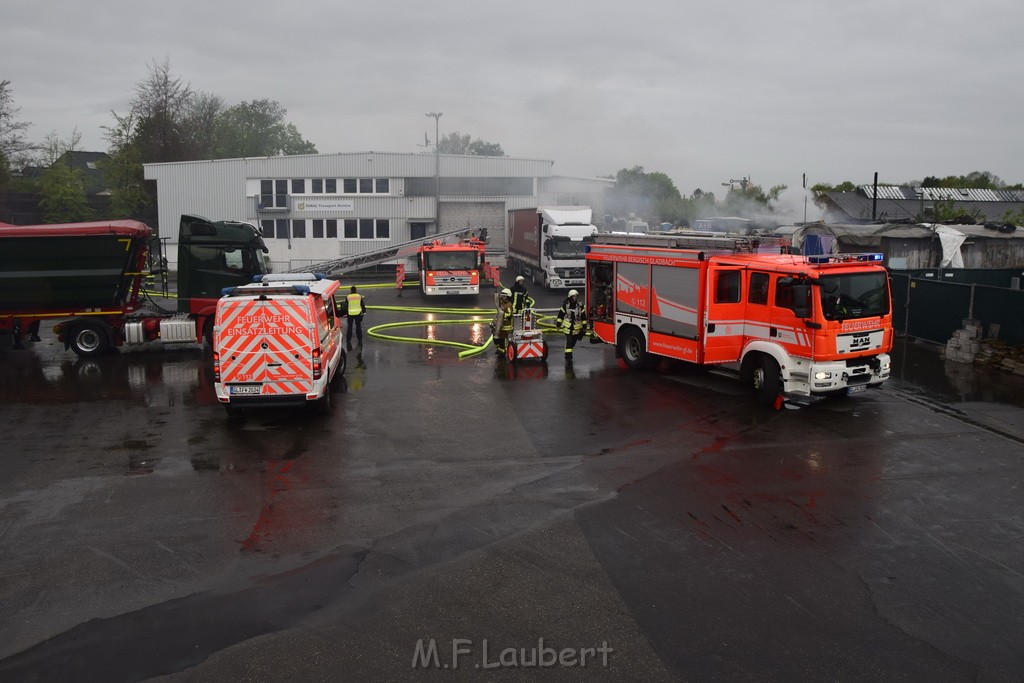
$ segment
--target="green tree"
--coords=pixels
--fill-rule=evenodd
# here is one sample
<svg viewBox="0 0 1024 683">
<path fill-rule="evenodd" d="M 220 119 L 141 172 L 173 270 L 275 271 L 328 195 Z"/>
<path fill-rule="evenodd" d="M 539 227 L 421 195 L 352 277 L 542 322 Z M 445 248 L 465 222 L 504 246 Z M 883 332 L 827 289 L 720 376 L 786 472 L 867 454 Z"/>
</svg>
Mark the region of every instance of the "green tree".
<svg viewBox="0 0 1024 683">
<path fill-rule="evenodd" d="M 85 181 L 81 171 L 73 168 L 70 163 L 70 153 L 76 151 L 82 137 L 76 129 L 68 141 L 62 141 L 54 133 L 48 134 L 44 147 L 44 153 L 49 164 L 41 179 L 41 198 L 39 204 L 43 212 L 43 220 L 48 223 L 63 223 L 85 221 L 95 218 L 95 213 L 89 204 L 85 188 Z"/>
<path fill-rule="evenodd" d="M 171 73 L 169 59 L 159 64 L 154 61 L 150 66 L 147 78 L 135 84 L 135 97 L 130 102 L 130 109 L 135 126 L 132 132 L 132 143 L 139 147 L 141 157 L 148 163 L 173 162 L 187 159 L 186 136 L 184 132 L 184 123 L 194 94 L 189 84 L 183 82 L 181 78 Z"/>
<path fill-rule="evenodd" d="M 231 158 L 307 154 L 315 154 L 317 150 L 314 144 L 304 139 L 294 125 L 285 121 L 286 111 L 277 101 L 262 99 L 242 103 L 226 109 L 216 118 L 216 143 L 213 158 Z"/>
<path fill-rule="evenodd" d="M 473 139 L 471 135 L 456 131 L 441 137 L 440 141 L 437 147 L 437 152 L 443 154 L 473 155 L 482 156 L 506 156 L 500 144 L 486 141 L 479 138 Z"/>
<path fill-rule="evenodd" d="M 113 216 L 120 218 L 130 218 L 149 223 L 153 219 L 152 209 L 155 205 L 155 199 L 146 187 L 143 170 L 143 159 L 140 147 L 136 140 L 136 125 L 134 115 L 130 113 L 123 115 L 113 113 L 115 125 L 103 127 L 105 138 L 109 142 L 108 157 L 101 166 L 111 193 L 110 211 Z"/>
<path fill-rule="evenodd" d="M 14 105 L 13 95 L 9 80 L 0 80 L 0 163 L 5 171 L 15 166 L 19 168 L 28 162 L 29 157 L 36 147 L 26 139 L 26 131 L 32 125 L 28 122 L 19 120 L 20 109 Z"/>
<path fill-rule="evenodd" d="M 1001 189 L 1006 186 L 1002 179 L 988 171 L 973 171 L 961 176 L 948 176 L 941 178 L 934 176 L 927 176 L 919 183 L 923 187 L 929 187 L 963 189 Z M 917 183 L 909 183 L 915 185 Z"/>
<path fill-rule="evenodd" d="M 181 127 L 184 141 L 183 145 L 186 157 L 190 159 L 209 159 L 214 158 L 217 142 L 217 133 L 218 119 L 226 109 L 224 102 L 221 97 L 208 93 L 197 93 L 190 99 L 189 104 L 184 113 Z"/>
<path fill-rule="evenodd" d="M 766 212 L 772 213 L 776 210 L 773 203 L 777 201 L 782 192 L 786 190 L 788 186 L 784 184 L 774 186 L 766 192 L 761 186 L 747 182 L 738 187 L 732 186 L 723 201 L 723 209 L 730 214 L 741 217 L 753 217 Z"/>
<path fill-rule="evenodd" d="M 609 195 L 608 209 L 614 214 L 621 216 L 632 214 L 646 218 L 676 222 L 693 217 L 694 213 L 692 203 L 682 197 L 671 178 L 662 172 L 646 172 L 642 166 L 620 169 L 615 176 L 615 183 Z"/>
</svg>

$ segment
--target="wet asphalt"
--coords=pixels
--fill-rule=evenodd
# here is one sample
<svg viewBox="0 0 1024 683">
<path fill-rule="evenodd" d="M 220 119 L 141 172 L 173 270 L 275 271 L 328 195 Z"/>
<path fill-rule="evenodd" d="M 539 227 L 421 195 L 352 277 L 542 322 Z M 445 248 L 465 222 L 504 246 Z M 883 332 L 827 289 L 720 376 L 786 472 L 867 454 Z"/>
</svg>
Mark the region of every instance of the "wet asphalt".
<svg viewBox="0 0 1024 683">
<path fill-rule="evenodd" d="M 63 349 L 44 326 L 43 340 L 20 352 L 0 343 L 0 429 L 5 475 L 0 481 L 0 680 L 440 680 L 533 678 L 635 680 L 1019 680 L 1024 670 L 1024 517 L 1024 380 L 944 362 L 932 348 L 901 342 L 894 351 L 894 379 L 882 389 L 797 410 L 767 411 L 733 379 L 676 368 L 634 374 L 618 364 L 610 347 L 580 343 L 570 368 L 555 337 L 547 363 L 507 364 L 489 352 L 460 361 L 452 347 L 365 339 L 336 387 L 330 416 L 278 408 L 229 421 L 213 395 L 209 353 L 198 346 L 152 346 L 82 361 Z M 466 341 L 487 336 L 483 325 L 405 329 L 394 333 Z M 424 305 L 415 294 L 371 289 L 368 304 Z M 425 316 L 370 309 L 364 327 Z M 539 305 L 557 308 L 559 297 L 544 293 Z"/>
</svg>

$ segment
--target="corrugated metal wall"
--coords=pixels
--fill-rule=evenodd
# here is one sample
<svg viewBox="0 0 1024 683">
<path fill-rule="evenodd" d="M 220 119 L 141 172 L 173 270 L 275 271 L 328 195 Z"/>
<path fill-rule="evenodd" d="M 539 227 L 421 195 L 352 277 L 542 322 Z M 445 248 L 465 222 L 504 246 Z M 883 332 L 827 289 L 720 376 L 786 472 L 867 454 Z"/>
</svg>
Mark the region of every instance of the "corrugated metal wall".
<svg viewBox="0 0 1024 683">
<path fill-rule="evenodd" d="M 405 197 L 405 178 L 433 178 L 437 167 L 442 178 L 524 178 L 530 181 L 526 188 L 533 188 L 529 196 L 441 197 L 441 230 L 488 226 L 492 248 L 503 247 L 507 210 L 556 203 L 565 204 L 564 198 L 584 196 L 603 207 L 602 182 L 585 179 L 559 178 L 550 185 L 549 201 L 539 201 L 535 195 L 539 182 L 548 182 L 553 162 L 546 160 L 469 156 L 364 152 L 154 164 L 145 165 L 145 179 L 157 180 L 159 229 L 162 237 L 170 238 L 169 258 L 173 267 L 176 256 L 177 231 L 181 213 L 196 214 L 215 220 L 244 220 L 259 225 L 262 220 L 305 220 L 307 237 L 287 240 L 267 237 L 272 260 L 279 264 L 316 260 L 371 250 L 387 245 L 389 240 L 332 240 L 312 237 L 311 221 L 315 219 L 389 219 L 391 244 L 410 240 L 410 222 L 434 224 L 435 200 L 433 196 Z M 389 194 L 373 195 L 308 193 L 290 196 L 287 210 L 268 211 L 257 208 L 261 180 L 307 179 L 307 191 L 313 178 L 386 178 L 390 180 Z M 350 201 L 350 208 L 338 206 L 321 210 L 299 210 L 300 202 L 318 199 Z"/>
</svg>

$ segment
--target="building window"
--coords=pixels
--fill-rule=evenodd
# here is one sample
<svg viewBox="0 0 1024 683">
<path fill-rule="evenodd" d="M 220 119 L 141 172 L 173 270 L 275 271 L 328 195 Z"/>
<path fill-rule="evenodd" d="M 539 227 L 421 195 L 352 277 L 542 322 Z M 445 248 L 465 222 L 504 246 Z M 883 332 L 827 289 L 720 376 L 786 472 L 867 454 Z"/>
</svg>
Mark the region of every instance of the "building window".
<svg viewBox="0 0 1024 683">
<path fill-rule="evenodd" d="M 305 179 L 292 179 L 291 184 L 291 190 L 292 194 L 304 194 L 305 192 L 306 183 Z"/>
<path fill-rule="evenodd" d="M 333 194 L 337 193 L 337 180 L 333 178 L 325 179 L 325 193 Z"/>
<path fill-rule="evenodd" d="M 318 178 L 314 178 L 312 181 L 312 193 L 317 194 L 323 193 L 323 189 L 324 185 L 323 179 Z"/>
<path fill-rule="evenodd" d="M 374 219 L 359 219 L 359 239 L 374 239 Z"/>
<path fill-rule="evenodd" d="M 297 238 L 306 238 L 306 221 L 303 219 L 294 219 L 292 222 L 292 237 Z"/>
<path fill-rule="evenodd" d="M 344 178 L 342 181 L 342 192 L 345 194 L 390 194 L 390 178 Z"/>
<path fill-rule="evenodd" d="M 261 227 L 264 237 L 286 239 L 288 238 L 288 219 L 267 219 L 260 222 Z"/>
<path fill-rule="evenodd" d="M 323 219 L 314 219 L 312 222 L 312 237 L 315 239 L 324 237 L 324 223 Z"/>
<path fill-rule="evenodd" d="M 269 208 L 287 208 L 288 184 L 288 180 L 261 180 L 260 185 L 261 189 L 259 202 L 262 207 Z"/>
<path fill-rule="evenodd" d="M 337 227 L 339 222 L 335 219 L 328 219 L 326 222 L 326 233 L 325 237 L 331 239 L 337 239 L 338 233 Z"/>
<path fill-rule="evenodd" d="M 373 239 L 390 239 L 390 219 L 343 219 L 343 238 L 368 240 Z M 337 221 L 328 219 L 326 229 L 326 236 L 330 238 L 337 238 Z"/>
</svg>

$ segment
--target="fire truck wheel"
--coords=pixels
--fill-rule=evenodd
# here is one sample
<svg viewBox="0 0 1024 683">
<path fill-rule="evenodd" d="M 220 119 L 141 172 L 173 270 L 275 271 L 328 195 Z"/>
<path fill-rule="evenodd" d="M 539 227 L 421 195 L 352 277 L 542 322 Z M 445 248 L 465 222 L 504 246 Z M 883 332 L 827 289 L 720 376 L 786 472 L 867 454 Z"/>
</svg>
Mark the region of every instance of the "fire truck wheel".
<svg viewBox="0 0 1024 683">
<path fill-rule="evenodd" d="M 517 360 L 517 351 L 516 346 L 513 342 L 509 342 L 506 348 L 506 357 L 510 363 L 515 363 Z"/>
<path fill-rule="evenodd" d="M 239 407 L 231 405 L 232 404 L 228 403 L 224 404 L 226 412 L 228 418 L 237 418 L 242 416 L 242 411 Z"/>
<path fill-rule="evenodd" d="M 70 347 L 79 357 L 88 357 L 101 355 L 109 349 L 110 343 L 106 329 L 98 323 L 90 322 L 78 323 L 72 332 L 70 340 Z"/>
<path fill-rule="evenodd" d="M 339 363 L 332 381 L 336 381 L 338 377 L 342 376 L 345 372 L 347 368 L 347 354 L 342 350 L 340 357 Z"/>
<path fill-rule="evenodd" d="M 542 351 L 541 360 L 546 361 L 548 357 L 549 351 L 549 346 L 546 341 L 542 341 Z"/>
<path fill-rule="evenodd" d="M 759 402 L 765 405 L 773 405 L 780 392 L 780 370 L 779 365 L 775 359 L 767 355 L 763 355 L 753 369 L 752 380 L 753 388 Z"/>
<path fill-rule="evenodd" d="M 644 341 L 642 335 L 638 331 L 632 330 L 627 330 L 621 336 L 619 342 L 619 354 L 627 366 L 633 370 L 639 370 L 648 368 L 650 364 L 647 353 L 644 347 Z"/>
</svg>

